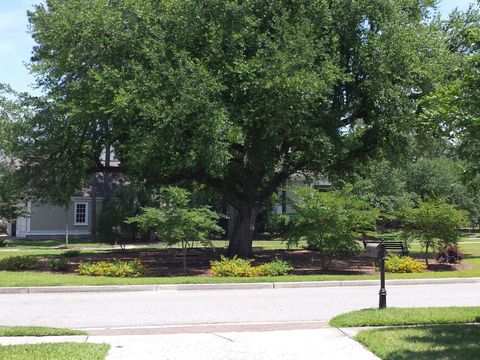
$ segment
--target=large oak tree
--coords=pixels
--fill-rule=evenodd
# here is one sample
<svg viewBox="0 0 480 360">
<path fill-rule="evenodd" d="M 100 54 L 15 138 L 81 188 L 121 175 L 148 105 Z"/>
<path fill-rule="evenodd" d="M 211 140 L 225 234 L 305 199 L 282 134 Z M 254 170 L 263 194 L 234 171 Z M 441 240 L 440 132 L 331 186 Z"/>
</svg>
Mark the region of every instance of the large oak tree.
<svg viewBox="0 0 480 360">
<path fill-rule="evenodd" d="M 36 102 L 36 116 L 30 119 L 20 147 L 33 175 L 47 177 L 58 170 L 48 163 L 47 154 L 51 153 L 62 167 L 62 174 L 78 182 L 82 174 L 102 170 L 101 153 L 106 146 L 112 146 L 121 162 L 120 170 L 135 179 L 155 184 L 192 180 L 205 184 L 223 196 L 237 211 L 234 233 L 229 246 L 231 255 L 251 256 L 256 215 L 273 192 L 293 174 L 301 172 L 332 174 L 364 158 L 377 149 L 402 143 L 402 136 L 411 128 L 417 112 L 416 100 L 431 89 L 432 82 L 445 71 L 443 44 L 435 27 L 428 22 L 429 8 L 434 2 L 425 0 L 115 0 L 48 0 L 29 14 L 32 34 L 37 43 L 32 60 L 32 68 L 47 97 Z"/>
</svg>

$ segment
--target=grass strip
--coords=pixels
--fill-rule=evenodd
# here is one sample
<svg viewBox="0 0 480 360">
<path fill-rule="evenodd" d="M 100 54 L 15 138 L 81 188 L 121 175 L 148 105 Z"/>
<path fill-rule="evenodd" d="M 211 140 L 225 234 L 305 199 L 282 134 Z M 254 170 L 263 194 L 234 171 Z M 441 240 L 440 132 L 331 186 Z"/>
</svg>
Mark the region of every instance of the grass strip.
<svg viewBox="0 0 480 360">
<path fill-rule="evenodd" d="M 87 333 L 83 331 L 60 328 L 38 327 L 21 327 L 23 326 L 15 327 L 0 327 L 0 337 L 25 336 L 51 336 L 74 335 L 87 335 Z"/>
<path fill-rule="evenodd" d="M 390 328 L 367 330 L 360 331 L 355 338 L 357 340 L 383 360 L 401 360 L 414 359 L 431 360 L 444 359 L 455 360 L 453 359 L 463 360 L 478 359 L 480 352 L 480 342 L 478 342 L 480 335 L 480 325 L 437 325 L 435 326 L 427 326 L 404 328 Z"/>
<path fill-rule="evenodd" d="M 104 360 L 106 357 L 109 350 L 110 346 L 106 344 L 78 343 L 47 343 L 43 344 L 13 345 L 0 346 L 0 359 L 7 360 L 43 360 L 47 359 L 64 360 Z"/>
<path fill-rule="evenodd" d="M 480 307 L 437 307 L 435 308 L 398 308 L 376 309 L 366 309 L 347 313 L 336 316 L 330 320 L 330 325 L 334 327 L 351 327 L 374 326 L 393 326 L 410 325 L 443 324 L 474 323 L 480 322 Z"/>
<path fill-rule="evenodd" d="M 243 283 L 266 282 L 287 282 L 320 281 L 361 280 L 378 280 L 380 275 L 293 275 L 270 277 L 210 277 L 188 276 L 160 277 L 123 278 L 83 276 L 40 272 L 24 272 L 0 271 L 0 287 L 27 287 L 50 286 L 85 286 L 108 285 L 137 285 L 160 284 L 201 284 L 224 283 Z M 480 277 L 480 266 L 474 270 L 435 272 L 407 274 L 387 274 L 387 279 L 419 279 L 442 278 L 459 278 Z"/>
</svg>

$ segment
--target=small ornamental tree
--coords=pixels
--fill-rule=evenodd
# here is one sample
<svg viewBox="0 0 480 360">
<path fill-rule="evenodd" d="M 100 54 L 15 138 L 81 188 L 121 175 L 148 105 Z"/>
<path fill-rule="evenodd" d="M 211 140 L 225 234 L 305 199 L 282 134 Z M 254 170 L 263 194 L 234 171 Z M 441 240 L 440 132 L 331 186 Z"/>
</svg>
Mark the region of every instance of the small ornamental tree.
<svg viewBox="0 0 480 360">
<path fill-rule="evenodd" d="M 144 230 L 153 229 L 159 237 L 163 238 L 167 241 L 169 245 L 181 244 L 182 250 L 182 260 L 184 269 L 187 267 L 186 258 L 188 248 L 193 246 L 194 241 L 199 241 L 202 245 L 207 246 L 211 245 L 211 239 L 214 235 L 223 231 L 217 223 L 221 215 L 205 206 L 192 208 L 190 205 L 190 194 L 187 190 L 175 187 L 169 187 L 162 189 L 160 195 L 160 205 L 156 208 L 143 208 L 143 213 L 127 219 L 127 224 L 137 223 L 140 229 Z"/>
<path fill-rule="evenodd" d="M 305 240 L 309 248 L 319 251 L 322 261 L 322 268 L 328 268 L 327 256 L 356 252 L 358 245 L 355 240 L 357 235 L 366 231 L 375 229 L 375 225 L 379 215 L 379 211 L 371 207 L 367 202 L 360 200 L 354 196 L 349 188 L 341 191 L 320 192 L 308 187 L 302 187 L 294 190 L 294 198 L 291 202 L 293 213 L 279 216 L 280 230 L 289 244 L 298 244 L 301 240 Z"/>
<path fill-rule="evenodd" d="M 402 210 L 405 233 L 410 236 L 414 236 L 418 238 L 424 250 L 425 261 L 428 266 L 428 258 L 429 250 L 433 248 L 443 247 L 457 243 L 460 235 L 460 227 L 467 222 L 467 212 L 459 209 L 454 205 L 447 203 L 445 198 L 441 197 L 436 199 L 418 200 L 418 207 L 410 207 Z"/>
</svg>

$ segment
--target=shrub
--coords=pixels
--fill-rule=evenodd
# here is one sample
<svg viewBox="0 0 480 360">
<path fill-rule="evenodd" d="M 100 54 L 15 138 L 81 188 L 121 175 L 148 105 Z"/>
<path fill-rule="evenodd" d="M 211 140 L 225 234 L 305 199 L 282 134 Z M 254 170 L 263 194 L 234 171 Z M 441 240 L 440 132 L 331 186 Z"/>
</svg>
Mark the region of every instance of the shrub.
<svg viewBox="0 0 480 360">
<path fill-rule="evenodd" d="M 463 259 L 464 255 L 456 244 L 455 245 L 451 245 L 441 248 L 436 257 L 437 261 L 441 263 L 456 263 Z"/>
<path fill-rule="evenodd" d="M 13 271 L 26 270 L 30 270 L 38 268 L 39 264 L 38 259 L 34 257 L 30 256 L 13 256 L 11 257 L 7 257 L 1 260 L 1 269 L 5 271 Z"/>
<path fill-rule="evenodd" d="M 253 260 L 249 259 L 243 259 L 235 257 L 230 259 L 223 256 L 221 256 L 221 260 L 210 261 L 211 271 L 214 276 L 221 277 L 246 277 L 259 276 L 259 271 L 254 267 L 251 264 Z"/>
<path fill-rule="evenodd" d="M 424 250 L 425 263 L 428 265 L 428 258 L 429 250 L 437 248 L 440 246 L 448 246 L 457 243 L 460 236 L 460 227 L 466 223 L 467 216 L 466 212 L 457 208 L 457 206 L 449 204 L 445 198 L 439 198 L 435 199 L 419 200 L 416 208 L 406 207 L 402 210 L 402 214 L 406 232 L 411 236 L 417 236 Z"/>
<path fill-rule="evenodd" d="M 147 270 L 146 267 L 142 264 L 140 260 L 137 259 L 132 261 L 116 261 L 112 263 L 107 262 L 103 261 L 97 262 L 91 262 L 81 263 L 78 268 L 79 274 L 89 276 L 97 276 L 120 277 L 139 277 L 144 276 Z"/>
<path fill-rule="evenodd" d="M 68 269 L 68 263 L 65 258 L 60 258 L 58 259 L 53 259 L 49 261 L 49 265 L 52 271 L 67 271 Z"/>
<path fill-rule="evenodd" d="M 407 256 L 403 257 L 398 256 L 393 254 L 387 256 L 385 263 L 385 271 L 392 273 L 416 273 L 421 272 L 426 269 L 426 264 Z"/>
<path fill-rule="evenodd" d="M 61 256 L 68 258 L 75 257 L 79 256 L 81 252 L 78 250 L 69 250 L 62 253 Z"/>
<path fill-rule="evenodd" d="M 358 253 L 359 248 L 355 240 L 358 235 L 366 231 L 375 230 L 376 221 L 379 215 L 379 211 L 373 208 L 366 202 L 352 194 L 351 188 L 347 187 L 341 191 L 318 192 L 320 191 L 307 187 L 301 187 L 294 190 L 294 199 L 289 202 L 293 213 L 281 215 L 277 219 L 277 225 L 280 235 L 286 240 L 289 245 L 297 244 L 301 241 L 306 241 L 308 248 L 319 252 L 324 270 L 328 267 L 331 257 L 338 255 L 349 255 Z"/>
<path fill-rule="evenodd" d="M 210 262 L 211 266 L 211 271 L 214 276 L 221 277 L 244 277 L 267 276 L 281 276 L 286 275 L 292 271 L 293 267 L 287 262 L 282 260 L 276 259 L 274 261 L 258 266 L 252 266 L 252 260 L 241 259 L 236 257 L 230 259 L 222 256 L 220 260 Z"/>
<path fill-rule="evenodd" d="M 260 269 L 261 276 L 282 276 L 287 275 L 293 270 L 293 266 L 289 263 L 283 260 L 277 259 L 273 261 L 256 267 Z"/>
</svg>

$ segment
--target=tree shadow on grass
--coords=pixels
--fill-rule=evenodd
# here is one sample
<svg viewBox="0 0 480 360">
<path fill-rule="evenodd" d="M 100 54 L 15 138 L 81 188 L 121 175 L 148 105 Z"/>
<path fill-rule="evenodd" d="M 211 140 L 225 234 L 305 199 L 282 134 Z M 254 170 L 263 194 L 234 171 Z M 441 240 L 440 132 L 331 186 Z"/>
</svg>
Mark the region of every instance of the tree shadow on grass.
<svg viewBox="0 0 480 360">
<path fill-rule="evenodd" d="M 385 329 L 381 330 L 376 333 L 375 340 L 371 342 L 371 349 L 375 351 L 377 343 L 383 343 L 385 353 L 381 354 L 383 359 L 396 360 L 407 360 L 416 359 L 423 360 L 456 359 L 460 360 L 480 359 L 480 325 L 470 325 L 460 324 L 458 325 L 444 325 L 426 326 L 411 328 L 393 329 Z M 384 340 L 394 338 L 397 342 L 397 346 L 385 346 Z M 480 321 L 480 317 L 475 320 Z"/>
</svg>

